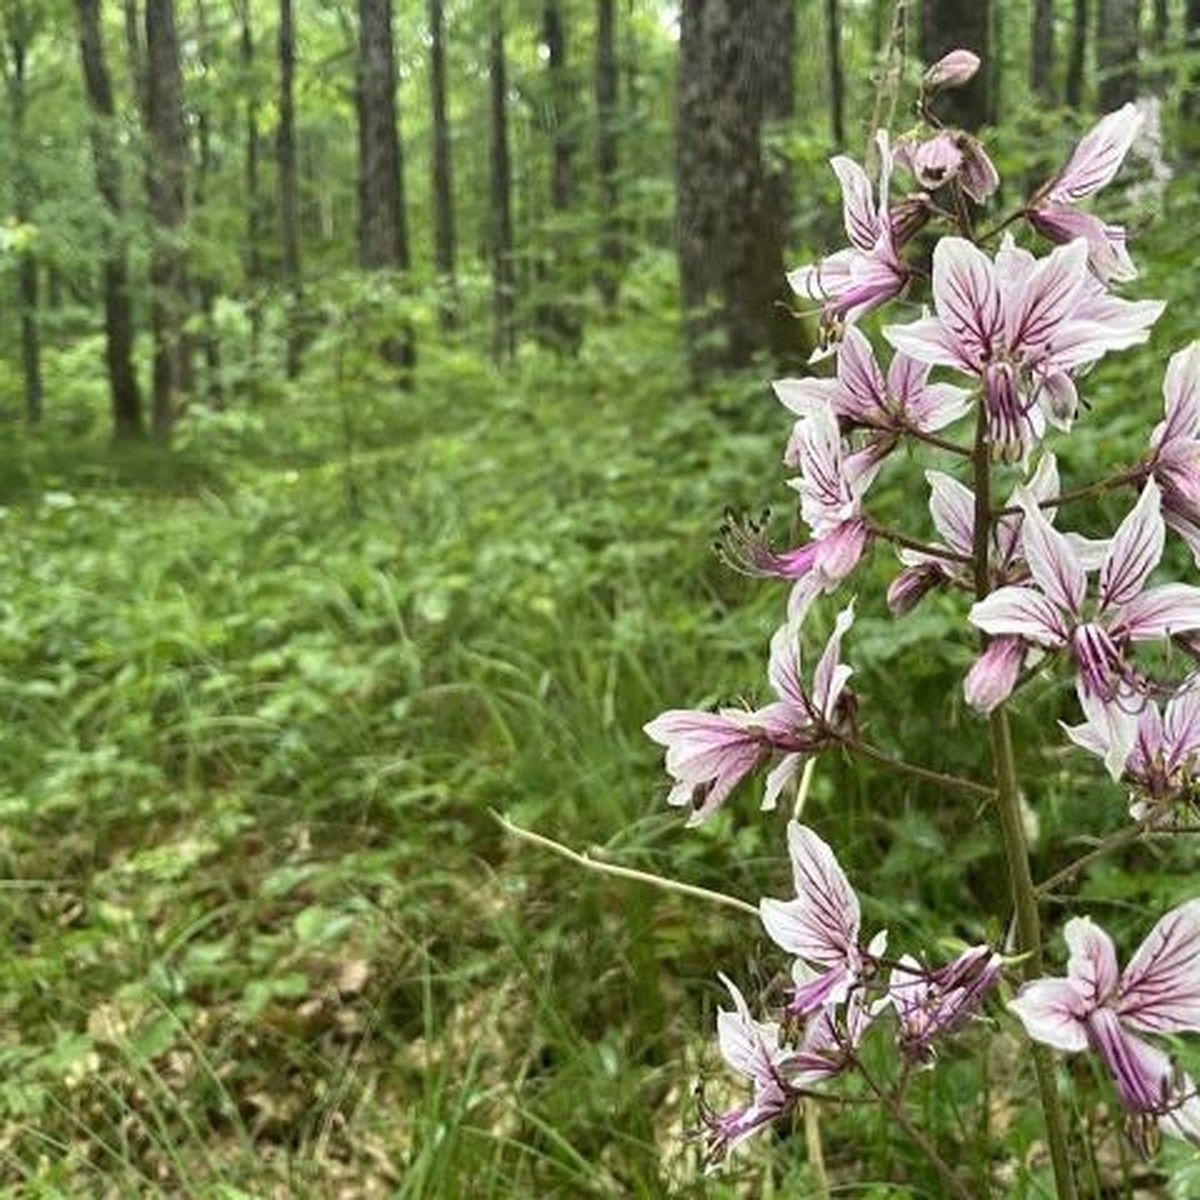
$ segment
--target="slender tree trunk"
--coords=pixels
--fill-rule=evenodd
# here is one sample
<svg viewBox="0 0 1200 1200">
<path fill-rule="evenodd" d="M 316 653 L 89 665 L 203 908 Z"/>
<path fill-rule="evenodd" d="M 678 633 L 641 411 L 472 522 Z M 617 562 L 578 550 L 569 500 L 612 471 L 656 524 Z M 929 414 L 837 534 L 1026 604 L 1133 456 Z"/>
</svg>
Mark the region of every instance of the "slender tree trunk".
<svg viewBox="0 0 1200 1200">
<path fill-rule="evenodd" d="M 1034 0 L 1031 35 L 1030 64 L 1030 87 L 1035 96 L 1045 104 L 1052 104 L 1055 100 L 1053 84 L 1054 49 L 1054 0 Z"/>
<path fill-rule="evenodd" d="M 202 330 L 199 339 L 205 362 L 205 384 L 209 399 L 218 408 L 224 403 L 221 376 L 221 350 L 216 318 L 217 283 L 209 270 L 203 270 L 198 280 L 198 293 L 202 318 Z M 194 207 L 202 214 L 208 201 L 210 184 L 215 168 L 210 111 L 206 107 L 196 107 L 193 113 L 196 131 L 198 153 L 194 189 Z M 207 75 L 212 51 L 206 8 L 203 0 L 195 0 L 196 34 L 198 62 L 202 75 Z"/>
<path fill-rule="evenodd" d="M 1101 112 L 1109 112 L 1136 98 L 1138 87 L 1138 48 L 1139 0 L 1099 0 L 1097 17 L 1096 40 L 1097 67 L 1099 78 L 1099 106 Z"/>
<path fill-rule="evenodd" d="M 432 192 L 435 232 L 435 263 L 440 279 L 439 319 L 443 329 L 453 329 L 457 324 L 456 271 L 456 236 L 450 132 L 447 111 L 447 90 L 445 61 L 443 0 L 429 0 L 430 48 L 430 74 L 433 150 L 432 157 Z"/>
<path fill-rule="evenodd" d="M 302 299 L 299 234 L 298 179 L 296 150 L 294 94 L 295 42 L 292 0 L 280 0 L 278 42 L 279 74 L 279 114 L 276 141 L 278 169 L 279 217 L 282 255 L 281 266 L 283 281 L 289 296 L 290 309 L 287 323 L 286 372 L 289 379 L 297 378 L 300 369 L 301 349 L 300 312 Z"/>
<path fill-rule="evenodd" d="M 493 356 L 498 363 L 514 357 L 516 348 L 515 295 L 512 256 L 511 177 L 508 142 L 506 66 L 503 22 L 500 4 L 493 4 L 489 62 L 491 104 L 490 173 L 490 247 L 493 265 L 493 305 L 494 315 Z"/>
<path fill-rule="evenodd" d="M 1082 107 L 1088 26 L 1089 0 L 1074 0 L 1074 17 L 1066 86 L 1066 99 L 1069 106 L 1078 109 Z"/>
<path fill-rule="evenodd" d="M 107 367 L 112 408 L 114 436 L 119 439 L 141 438 L 145 431 L 141 397 L 134 364 L 134 335 L 124 230 L 124 202 L 120 163 L 117 154 L 113 129 L 115 105 L 103 47 L 98 0 L 75 0 L 83 73 L 92 114 L 91 139 L 97 185 L 111 221 L 105 235 L 103 274 Z"/>
<path fill-rule="evenodd" d="M 245 281 L 249 295 L 250 351 L 252 362 L 257 363 L 261 344 L 262 312 L 258 291 L 263 278 L 263 263 L 260 243 L 264 230 L 260 176 L 260 138 L 258 118 L 258 95 L 255 74 L 255 47 L 250 0 L 240 0 L 240 61 L 245 102 L 244 124 L 245 140 L 244 163 L 244 207 L 246 222 L 246 243 L 244 257 Z"/>
<path fill-rule="evenodd" d="M 677 121 L 677 185 L 681 281 L 687 343 L 693 369 L 701 373 L 714 366 L 745 366 L 758 351 L 779 347 L 778 302 L 784 300 L 781 211 L 764 159 L 761 140 L 763 122 L 783 100 L 768 101 L 777 88 L 764 85 L 782 62 L 790 63 L 791 7 L 768 0 L 754 0 L 749 15 L 736 0 L 685 0 L 682 8 Z"/>
<path fill-rule="evenodd" d="M 558 351 L 577 352 L 581 338 L 581 324 L 571 301 L 572 253 L 565 227 L 565 216 L 572 206 L 574 193 L 573 166 L 575 143 L 572 125 L 574 114 L 574 97 L 567 65 L 567 41 L 562 8 L 558 0 L 547 0 L 543 7 L 542 41 L 547 50 L 548 88 L 547 121 L 551 146 L 550 201 L 552 226 L 547 239 L 548 254 L 535 261 L 540 299 L 537 308 L 537 326 L 542 336 Z"/>
<path fill-rule="evenodd" d="M 411 266 L 403 187 L 403 168 L 398 128 L 391 0 L 359 0 L 359 58 L 358 99 L 360 156 L 359 165 L 359 257 L 362 268 L 406 272 Z M 387 338 L 380 350 L 386 360 L 404 368 L 411 368 L 415 360 L 415 335 L 410 325 L 404 324 L 396 336 Z"/>
<path fill-rule="evenodd" d="M 43 387 L 41 369 L 41 349 L 39 311 L 39 288 L 37 259 L 32 251 L 27 249 L 20 256 L 18 275 L 21 319 L 21 353 L 24 388 L 26 420 L 31 425 L 40 424 L 43 413 Z"/>
<path fill-rule="evenodd" d="M 26 124 L 28 97 L 26 70 L 28 50 L 33 30 L 29 9 L 18 7 L 5 14 L 5 79 L 8 89 L 13 141 L 17 151 L 14 181 L 16 216 L 22 226 L 32 221 L 35 183 L 30 164 L 31 159 Z M 17 281 L 23 386 L 26 421 L 33 426 L 41 422 L 43 409 L 43 394 L 39 310 L 38 262 L 34 245 L 26 245 L 19 251 Z"/>
<path fill-rule="evenodd" d="M 834 148 L 840 150 L 845 147 L 844 102 L 844 79 L 843 75 L 841 17 L 839 0 L 825 0 L 826 29 L 830 95 L 830 112 L 831 132 Z"/>
<path fill-rule="evenodd" d="M 152 322 L 154 343 L 152 429 L 158 438 L 168 437 L 176 419 L 175 396 L 188 385 L 187 348 L 184 335 L 186 272 L 180 235 L 184 216 L 186 188 L 184 123 L 182 111 L 180 61 L 173 0 L 145 0 L 147 123 L 152 154 L 148 164 L 147 179 L 156 232 L 150 271 L 152 291 Z"/>
<path fill-rule="evenodd" d="M 950 50 L 961 47 L 975 52 L 982 61 L 981 69 L 965 87 L 947 90 L 938 97 L 936 105 L 939 115 L 949 124 L 973 130 L 992 119 L 992 77 L 993 68 L 990 32 L 992 14 L 990 0 L 921 0 L 921 52 L 926 65 L 935 62 Z"/>
<path fill-rule="evenodd" d="M 616 17 L 615 0 L 597 0 L 596 23 L 595 91 L 597 114 L 597 166 L 599 185 L 600 220 L 598 287 L 605 307 L 612 310 L 619 295 L 622 257 L 618 172 L 619 156 L 617 123 L 618 113 L 618 63 L 616 49 Z"/>
</svg>

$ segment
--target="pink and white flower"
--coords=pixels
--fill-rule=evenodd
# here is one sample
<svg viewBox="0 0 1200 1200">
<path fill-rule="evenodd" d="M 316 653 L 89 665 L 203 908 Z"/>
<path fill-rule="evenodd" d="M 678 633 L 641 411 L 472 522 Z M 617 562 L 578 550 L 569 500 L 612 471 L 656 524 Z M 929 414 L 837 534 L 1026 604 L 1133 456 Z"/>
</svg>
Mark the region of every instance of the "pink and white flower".
<svg viewBox="0 0 1200 1200">
<path fill-rule="evenodd" d="M 1025 212 L 1032 226 L 1053 242 L 1066 243 L 1082 237 L 1088 244 L 1090 267 L 1103 282 L 1129 280 L 1138 274 L 1126 249 L 1126 231 L 1122 226 L 1106 224 L 1097 217 L 1076 208 L 1077 202 L 1094 194 L 1113 180 L 1141 126 L 1143 117 L 1132 102 L 1106 115 L 1079 141 L 1066 163 L 1053 180 L 1038 190 Z"/>
<path fill-rule="evenodd" d="M 1076 408 L 1072 373 L 1099 360 L 1106 352 L 1141 343 L 1164 306 L 1155 302 L 1136 304 L 1100 294 L 1089 284 L 1087 243 L 1080 238 L 1037 261 L 1006 238 L 994 261 L 966 239 L 946 236 L 934 249 L 932 290 L 936 315 L 902 326 L 888 326 L 883 333 L 897 349 L 925 363 L 950 367 L 982 380 L 988 438 L 993 455 L 1007 461 L 1021 460 L 1044 431 L 1045 420 L 1067 428 Z"/>
<path fill-rule="evenodd" d="M 844 322 L 851 322 L 901 293 L 911 273 L 901 260 L 888 209 L 888 189 L 894 160 L 885 131 L 879 131 L 875 137 L 881 163 L 877 202 L 872 184 L 863 168 L 847 156 L 838 155 L 829 161 L 842 188 L 844 224 L 851 245 L 815 263 L 796 268 L 787 275 L 789 284 L 797 295 L 820 303 L 823 334 L 835 339 Z"/>
<path fill-rule="evenodd" d="M 798 959 L 794 973 L 796 988 L 788 1010 L 791 1015 L 803 1017 L 846 1000 L 861 980 L 868 964 L 886 948 L 886 930 L 876 935 L 867 947 L 859 947 L 861 915 L 859 902 L 831 848 L 811 829 L 791 820 L 788 826 L 788 843 L 796 894 L 794 900 L 761 899 L 760 918 L 771 940 Z"/>
<path fill-rule="evenodd" d="M 840 434 L 838 421 L 829 403 L 812 404 L 809 415 L 796 423 L 785 460 L 800 467 L 801 475 L 787 482 L 800 496 L 801 515 L 813 535 L 807 542 L 786 551 L 776 551 L 765 541 L 757 524 L 726 521 L 721 551 L 729 565 L 748 574 L 795 581 L 789 602 L 789 613 L 794 617 L 803 612 L 815 596 L 834 591 L 857 565 L 871 540 L 871 530 L 862 510 L 863 498 L 878 472 L 882 456 L 880 447 L 870 446 L 855 452 Z"/>
<path fill-rule="evenodd" d="M 1140 713 L 1146 702 L 1145 688 L 1127 657 L 1132 643 L 1156 640 L 1200 627 L 1200 589 L 1177 583 L 1146 589 L 1146 580 L 1162 556 L 1165 537 L 1158 486 L 1151 479 L 1109 544 L 1099 571 L 1099 590 L 1095 607 L 1086 606 L 1088 564 L 1068 537 L 1053 528 L 1036 503 L 1024 497 L 1023 551 L 1032 576 L 1032 584 L 1004 586 L 973 606 L 969 618 L 978 628 L 995 637 L 1018 638 L 1025 646 L 1068 650 L 1076 666 L 1077 694 L 1089 724 L 1102 731 L 1108 748 L 1104 761 L 1114 779 L 1119 778 L 1132 749 Z"/>
<path fill-rule="evenodd" d="M 998 981 L 1004 960 L 987 945 L 978 945 L 969 948 L 951 962 L 936 970 L 929 970 L 908 954 L 900 958 L 890 974 L 887 998 L 897 1014 L 899 1025 L 899 1045 L 903 1053 L 912 1058 L 926 1060 L 932 1057 L 934 1039 L 960 1028 L 977 1012 L 987 994 Z"/>
<path fill-rule="evenodd" d="M 1156 701 L 1149 700 L 1141 713 L 1133 745 L 1120 779 L 1130 788 L 1130 815 L 1136 820 L 1157 818 L 1177 805 L 1195 803 L 1200 796 L 1200 689 L 1193 684 L 1184 688 L 1168 700 L 1162 710 Z M 1079 746 L 1103 760 L 1107 758 L 1112 747 L 1109 728 L 1085 723 L 1078 726 L 1064 726 L 1066 733 Z"/>
<path fill-rule="evenodd" d="M 896 151 L 896 161 L 906 166 L 923 189 L 936 190 L 956 179 L 964 193 L 981 205 L 997 190 L 1000 181 L 998 173 L 981 142 L 970 134 L 959 130 L 941 130 L 932 137 L 919 141 L 915 139 L 900 141 Z"/>
<path fill-rule="evenodd" d="M 1170 358 L 1164 381 L 1165 418 L 1153 431 L 1148 466 L 1162 489 L 1164 520 L 1186 541 L 1200 567 L 1200 343 L 1194 342 Z"/>
<path fill-rule="evenodd" d="M 706 1159 L 711 1167 L 722 1161 L 733 1149 L 793 1108 L 806 1090 L 843 1072 L 849 1065 L 871 1018 L 861 1006 L 848 1007 L 845 1022 L 837 1023 L 831 1013 L 822 1012 L 809 1021 L 798 1044 L 785 1044 L 779 1023 L 755 1021 L 740 990 L 724 975 L 720 976 L 734 1001 L 734 1010 L 720 1010 L 717 1021 L 719 1049 L 726 1063 L 754 1085 L 750 1103 L 719 1114 L 702 1107 L 702 1118 L 706 1127 Z"/>
<path fill-rule="evenodd" d="M 698 825 L 712 816 L 746 777 L 767 760 L 778 755 L 778 761 L 767 777 L 761 809 L 774 809 L 782 792 L 794 781 L 807 756 L 837 741 L 854 706 L 846 688 L 853 669 L 840 661 L 841 641 L 854 619 L 853 604 L 840 613 L 815 670 L 811 692 L 803 684 L 800 674 L 799 620 L 788 621 L 773 635 L 767 676 L 778 700 L 754 711 L 727 707 L 716 711 L 668 710 L 643 727 L 649 737 L 666 748 L 665 766 L 675 782 L 667 798 L 670 805 L 690 808 L 688 825 Z"/>
<path fill-rule="evenodd" d="M 1175 1069 L 1164 1050 L 1137 1035 L 1200 1031 L 1200 899 L 1178 906 L 1160 919 L 1122 973 L 1110 937 L 1087 917 L 1068 921 L 1064 934 L 1070 953 L 1066 978 L 1046 978 L 1026 984 L 1010 1005 L 1033 1040 L 1071 1054 L 1092 1048 L 1099 1053 L 1127 1110 L 1136 1118 L 1154 1118 L 1165 1133 L 1194 1139 L 1200 1127 L 1200 1106 L 1193 1082 Z"/>
<path fill-rule="evenodd" d="M 930 489 L 929 509 L 933 523 L 942 541 L 932 543 L 933 553 L 901 547 L 896 553 L 906 567 L 889 586 L 888 603 L 893 613 L 900 615 L 906 612 L 932 588 L 946 584 L 970 590 L 975 586 L 969 560 L 974 552 L 975 493 L 956 479 L 940 471 L 930 470 L 925 473 Z M 992 530 L 990 557 L 994 580 L 1007 583 L 1021 567 L 1020 536 L 1023 517 L 1022 513 L 1006 513 L 997 519 Z M 1061 491 L 1056 456 L 1046 451 L 1022 491 L 1039 504 L 1054 497 Z M 947 555 L 938 555 L 935 550 L 945 547 Z M 1008 501 L 1007 508 L 1015 503 L 1015 496 Z"/>
<path fill-rule="evenodd" d="M 947 53 L 927 69 L 922 79 L 922 89 L 928 93 L 945 88 L 954 88 L 963 86 L 971 80 L 977 72 L 981 64 L 979 56 L 965 48 L 958 48 Z"/>
<path fill-rule="evenodd" d="M 838 348 L 835 378 L 808 377 L 779 380 L 773 386 L 780 403 L 798 416 L 806 419 L 823 406 L 832 410 L 845 430 L 866 429 L 893 436 L 909 431 L 932 434 L 962 417 L 969 410 L 970 394 L 966 389 L 943 383 L 929 383 L 930 366 L 900 354 L 894 356 L 885 377 L 869 340 L 855 327 L 849 327 Z"/>
</svg>

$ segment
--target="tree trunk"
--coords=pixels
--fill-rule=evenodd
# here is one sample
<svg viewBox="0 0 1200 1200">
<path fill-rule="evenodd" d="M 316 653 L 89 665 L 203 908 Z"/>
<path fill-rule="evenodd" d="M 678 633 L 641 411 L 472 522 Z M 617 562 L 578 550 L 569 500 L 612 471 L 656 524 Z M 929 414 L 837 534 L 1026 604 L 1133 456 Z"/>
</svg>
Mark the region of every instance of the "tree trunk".
<svg viewBox="0 0 1200 1200">
<path fill-rule="evenodd" d="M 411 267 L 403 189 L 403 166 L 399 141 L 391 0 L 359 0 L 359 72 L 357 93 L 359 124 L 359 259 L 363 269 L 403 272 Z M 385 360 L 403 368 L 411 368 L 415 360 L 415 337 L 411 325 L 401 322 L 398 334 L 386 339 L 379 349 Z"/>
<path fill-rule="evenodd" d="M 408 267 L 408 249 L 401 195 L 400 157 L 395 101 L 396 79 L 393 44 L 391 0 L 360 0 L 358 104 L 360 127 L 359 185 L 360 189 L 359 252 L 360 265 L 367 269 Z"/>
<path fill-rule="evenodd" d="M 435 261 L 441 289 L 439 319 L 443 329 L 453 329 L 457 323 L 456 278 L 456 235 L 449 122 L 447 114 L 443 0 L 429 0 L 430 46 L 430 76 L 433 150 L 432 157 L 432 195 L 435 231 Z"/>
<path fill-rule="evenodd" d="M 292 380 L 299 375 L 301 354 L 300 310 L 302 299 L 299 236 L 298 180 L 295 132 L 294 84 L 295 42 L 292 0 L 280 0 L 278 43 L 279 73 L 279 114 L 276 139 L 278 168 L 279 216 L 282 255 L 281 266 L 283 281 L 288 292 L 290 308 L 287 321 L 286 364 L 287 377 Z"/>
<path fill-rule="evenodd" d="M 781 215 L 762 153 L 761 132 L 771 93 L 779 89 L 762 86 L 782 62 L 790 62 L 792 20 L 788 5 L 777 5 L 774 0 L 755 0 L 749 17 L 735 0 L 686 0 L 682 6 L 677 119 L 677 180 L 680 264 L 686 338 L 692 367 L 699 373 L 716 366 L 744 366 L 760 351 L 785 347 L 779 304 L 787 299 L 784 286 Z M 784 97 L 777 97 L 769 106 L 777 108 Z"/>
<path fill-rule="evenodd" d="M 1053 82 L 1054 46 L 1054 0 L 1034 0 L 1031 36 L 1030 63 L 1030 86 L 1034 96 L 1044 104 L 1053 104 L 1055 100 Z"/>
<path fill-rule="evenodd" d="M 840 5 L 839 0 L 826 0 L 825 6 L 830 98 L 830 113 L 831 131 L 834 149 L 841 150 L 845 145 L 844 106 L 844 82 L 841 43 L 842 39 Z"/>
<path fill-rule="evenodd" d="M 581 324 L 572 300 L 572 247 L 567 234 L 565 216 L 573 202 L 573 160 L 575 145 L 572 123 L 575 114 L 574 94 L 567 66 L 567 42 L 562 7 L 558 0 L 547 0 L 543 7 L 542 41 L 547 50 L 548 98 L 545 111 L 551 146 L 550 196 L 551 226 L 546 242 L 548 254 L 538 256 L 535 263 L 540 297 L 536 315 L 537 329 L 551 347 L 561 352 L 577 353 L 581 340 Z"/>
<path fill-rule="evenodd" d="M 5 39 L 4 74 L 8 92 L 12 136 L 17 155 L 14 173 L 15 210 L 18 224 L 27 225 L 32 221 L 35 189 L 26 125 L 28 98 L 26 71 L 27 57 L 34 27 L 30 11 L 19 4 L 5 13 L 4 35 Z M 34 244 L 26 244 L 19 250 L 17 284 L 23 385 L 26 421 L 33 426 L 41 422 L 43 408 L 43 390 L 41 370 L 39 312 L 38 263 Z"/>
<path fill-rule="evenodd" d="M 511 177 L 508 143 L 506 95 L 506 67 L 503 23 L 500 4 L 493 7 L 489 61 L 491 107 L 490 172 L 490 247 L 493 264 L 493 307 L 494 315 L 493 356 L 498 363 L 514 357 L 516 347 L 515 302 L 512 256 Z"/>
<path fill-rule="evenodd" d="M 105 237 L 103 275 L 107 367 L 112 408 L 114 437 L 127 440 L 145 435 L 141 396 L 134 364 L 134 335 L 125 240 L 123 230 L 124 202 L 120 163 L 117 155 L 114 133 L 115 105 L 104 52 L 99 15 L 99 0 L 75 0 L 83 73 L 92 114 L 91 139 L 97 185 L 111 221 Z"/>
<path fill-rule="evenodd" d="M 1194 65 L 1190 71 L 1188 81 L 1181 98 L 1181 114 L 1188 122 L 1200 122 L 1200 65 Z M 1194 64 L 1196 55 L 1200 54 L 1200 0 L 1187 0 L 1184 28 L 1185 43 Z M 1200 141 L 1195 130 L 1188 130 L 1189 141 L 1193 147 Z"/>
<path fill-rule="evenodd" d="M 198 281 L 198 291 L 202 321 L 202 331 L 199 338 L 205 361 L 205 381 L 208 398 L 217 408 L 223 404 L 223 390 L 221 376 L 221 350 L 215 315 L 218 284 L 209 270 L 204 270 Z M 194 207 L 202 214 L 208 201 L 209 187 L 215 167 L 210 113 L 206 107 L 194 107 L 193 113 L 196 130 L 198 155 L 194 189 Z M 197 58 L 202 76 L 208 76 L 212 46 L 210 42 L 206 8 L 202 0 L 196 0 L 195 9 L 197 28 Z"/>
<path fill-rule="evenodd" d="M 1074 0 L 1074 18 L 1066 85 L 1066 99 L 1069 106 L 1077 109 L 1082 107 L 1084 77 L 1086 57 L 1089 0 Z"/>
<path fill-rule="evenodd" d="M 184 335 L 186 272 L 180 235 L 185 210 L 185 135 L 181 99 L 180 61 L 173 0 L 146 0 L 145 13 L 146 44 L 146 118 L 152 152 L 147 171 L 150 205 L 157 229 L 150 270 L 152 293 L 152 323 L 154 339 L 152 430 L 157 437 L 168 438 L 176 418 L 175 397 L 188 383 L 187 349 Z"/>
<path fill-rule="evenodd" d="M 240 62 L 242 70 L 242 86 L 245 99 L 244 127 L 245 135 L 244 166 L 244 206 L 246 222 L 246 243 L 243 257 L 250 324 L 250 355 L 252 363 L 257 364 L 261 342 L 262 312 L 258 291 L 263 278 L 263 265 L 260 241 L 263 235 L 263 219 L 260 177 L 260 137 L 258 119 L 258 98 L 255 74 L 255 47 L 251 17 L 250 0 L 240 0 Z"/>
<path fill-rule="evenodd" d="M 616 21 L 615 0 L 597 0 L 596 24 L 595 90 L 597 114 L 597 162 L 600 216 L 598 287 L 605 307 L 611 310 L 615 305 L 619 294 L 622 254 L 618 177 L 619 153 L 617 123 L 618 115 L 618 63 L 616 49 Z"/>
<path fill-rule="evenodd" d="M 950 50 L 961 47 L 975 52 L 981 58 L 981 68 L 965 87 L 946 90 L 937 97 L 935 106 L 939 115 L 950 125 L 973 130 L 992 119 L 991 99 L 992 93 L 991 75 L 994 68 L 990 44 L 991 0 L 921 0 L 921 53 L 926 64 L 934 63 Z"/>
<path fill-rule="evenodd" d="M 1139 0 L 1099 0 L 1096 33 L 1096 54 L 1099 79 L 1099 106 L 1101 112 L 1109 112 L 1136 98 L 1138 87 L 1138 46 Z"/>
</svg>

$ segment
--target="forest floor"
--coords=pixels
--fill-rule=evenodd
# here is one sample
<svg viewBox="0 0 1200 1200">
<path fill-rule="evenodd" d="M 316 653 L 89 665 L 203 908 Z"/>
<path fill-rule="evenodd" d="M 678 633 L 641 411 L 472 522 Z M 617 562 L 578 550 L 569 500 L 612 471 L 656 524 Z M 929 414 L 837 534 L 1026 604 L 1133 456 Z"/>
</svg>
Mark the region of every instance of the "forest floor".
<svg viewBox="0 0 1200 1200">
<path fill-rule="evenodd" d="M 764 986 L 780 967 L 753 921 L 687 898 L 585 872 L 503 834 L 495 814 L 631 865 L 755 900 L 788 887 L 778 820 L 762 821 L 744 796 L 721 821 L 692 832 L 663 803 L 662 761 L 640 726 L 664 708 L 762 694 L 763 650 L 782 613 L 783 591 L 730 573 L 710 550 L 724 508 L 788 507 L 780 456 L 789 425 L 757 372 L 700 392 L 685 379 L 667 317 L 594 331 L 579 361 L 531 351 L 505 376 L 463 351 L 429 349 L 410 392 L 363 361 L 222 413 L 196 408 L 168 454 L 54 426 L 0 449 L 0 711 L 0 907 L 10 932 L 0 952 L 0 1189 L 11 1196 L 360 1197 L 723 1197 L 815 1194 L 805 1136 L 747 1150 L 721 1179 L 702 1174 L 694 1082 L 717 1107 L 739 1095 L 718 1062 L 712 1036 L 719 970 Z M 868 917 L 902 932 L 994 939 L 1006 904 L 997 849 L 974 809 L 922 806 L 907 784 L 835 759 L 819 770 L 811 800 L 858 864 Z M 958 692 L 974 650 L 954 604 L 931 602 L 898 626 L 880 600 L 895 559 L 878 549 L 865 571 L 853 653 L 877 740 L 963 773 L 986 770 L 986 753 Z M 1004 1134 L 1005 1158 L 975 1163 L 982 1193 L 1036 1196 L 1045 1171 L 1035 1114 L 1015 1104 L 1018 1044 L 996 1033 L 982 1098 L 970 1062 L 951 1059 L 917 1088 L 916 1102 L 947 1155 L 967 1162 L 988 1132 Z M 849 1105 L 821 1123 L 827 1174 L 870 1198 L 936 1196 L 936 1182 L 899 1132 Z M 1044 844 L 1077 844 L 1082 803 L 1095 831 L 1124 819 L 1122 794 L 1090 777 L 1085 797 L 1060 758 L 1032 764 Z M 1145 855 L 1098 869 L 1083 891 L 1136 917 L 1186 888 L 1183 852 Z M 1093 389 L 1112 436 L 1065 455 L 1082 472 L 1143 437 L 1158 395 L 1132 414 L 1122 400 L 1166 356 L 1134 355 Z M 1125 1179 L 1136 1195 L 1200 1196 L 1200 1171 L 1177 1154 L 1160 1173 L 1130 1174 L 1111 1113 L 1087 1108 L 1074 1116 L 1111 1132 L 1094 1180 Z M 1018 732 L 1056 719 L 1064 692 L 1019 713 Z M 919 506 L 896 490 L 883 501 L 922 520 Z"/>
</svg>

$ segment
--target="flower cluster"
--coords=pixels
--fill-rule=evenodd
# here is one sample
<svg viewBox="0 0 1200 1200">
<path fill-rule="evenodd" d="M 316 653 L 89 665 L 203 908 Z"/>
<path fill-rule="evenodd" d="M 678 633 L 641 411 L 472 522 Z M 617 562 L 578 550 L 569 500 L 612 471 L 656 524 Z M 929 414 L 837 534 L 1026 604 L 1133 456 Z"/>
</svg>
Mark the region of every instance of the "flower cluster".
<svg viewBox="0 0 1200 1200">
<path fill-rule="evenodd" d="M 1200 345 L 1173 355 L 1164 378 L 1165 411 L 1140 461 L 1112 478 L 1064 492 L 1049 437 L 1070 432 L 1081 414 L 1080 380 L 1103 356 L 1145 343 L 1164 305 L 1112 291 L 1137 276 L 1125 232 L 1082 206 L 1115 179 L 1143 119 L 1132 104 L 1107 115 L 1082 137 L 1059 171 L 986 235 L 975 231 L 976 211 L 996 195 L 1000 178 L 986 148 L 973 134 L 941 125 L 929 103 L 940 89 L 964 85 L 980 66 L 976 56 L 960 49 L 929 68 L 920 87 L 921 126 L 896 138 L 875 134 L 876 177 L 845 155 L 830 160 L 841 187 L 847 246 L 789 274 L 792 289 L 819 307 L 818 361 L 833 357 L 829 374 L 776 381 L 775 395 L 794 420 L 783 456 L 809 537 L 789 549 L 774 549 L 759 523 L 729 523 L 723 556 L 746 573 L 790 582 L 787 618 L 771 641 L 768 677 L 775 699 L 759 709 L 668 710 L 645 727 L 666 752 L 671 804 L 687 808 L 689 825 L 712 818 L 740 783 L 768 763 L 761 808 L 772 809 L 797 786 L 803 763 L 831 747 L 880 757 L 858 738 L 858 706 L 841 646 L 854 621 L 854 601 L 841 610 L 807 687 L 801 673 L 801 640 L 819 596 L 840 592 L 871 547 L 892 542 L 902 565 L 887 591 L 887 607 L 900 619 L 935 588 L 971 596 L 965 619 L 983 645 L 963 684 L 968 705 L 996 721 L 1013 695 L 1051 665 L 1069 666 L 1083 721 L 1063 729 L 1130 790 L 1131 814 L 1148 827 L 1164 828 L 1200 791 L 1200 685 L 1164 680 L 1139 659 L 1137 647 L 1200 634 L 1200 587 L 1151 581 L 1171 531 L 1184 540 L 1200 566 Z M 717 1018 L 721 1055 L 753 1085 L 750 1103 L 721 1114 L 704 1108 L 711 1161 L 860 1065 L 862 1039 L 888 1029 L 896 1052 L 898 1097 L 908 1072 L 934 1061 L 937 1041 L 971 1024 L 1007 965 L 994 948 L 970 945 L 951 961 L 930 967 L 909 954 L 888 959 L 886 931 L 864 940 L 859 901 L 831 847 L 794 819 L 786 830 L 796 894 L 758 906 L 765 933 L 792 961 L 790 994 L 771 1019 L 756 1020 L 743 993 L 726 978 L 734 1007 Z M 1141 1036 L 1200 1030 L 1200 904 L 1197 899 L 1165 915 L 1121 974 L 1110 939 L 1085 917 L 1067 923 L 1067 977 L 1028 980 L 1010 1005 L 1031 1039 L 1063 1051 L 1099 1053 L 1142 1145 L 1154 1129 L 1200 1141 L 1200 1100 L 1162 1048 Z M 926 474 L 934 541 L 896 529 L 870 511 L 870 490 L 902 444 L 939 457 Z M 1110 538 L 1093 540 L 1064 527 L 1069 502 L 1119 485 L 1136 489 L 1136 499 Z M 890 359 L 874 347 L 861 318 L 903 296 L 929 306 L 882 328 Z M 894 760 L 895 768 L 1001 800 L 1000 768 L 995 789 Z M 1020 224 L 1052 246 L 1039 255 L 1018 244 L 1013 232 Z M 923 227 L 938 233 L 929 263 L 913 237 Z M 994 503 L 990 483 L 1007 471 L 1006 502 Z M 1041 953 L 1025 924 L 1023 950 Z"/>
</svg>

